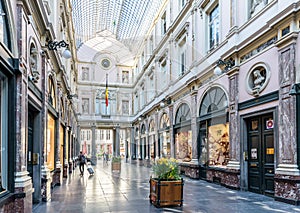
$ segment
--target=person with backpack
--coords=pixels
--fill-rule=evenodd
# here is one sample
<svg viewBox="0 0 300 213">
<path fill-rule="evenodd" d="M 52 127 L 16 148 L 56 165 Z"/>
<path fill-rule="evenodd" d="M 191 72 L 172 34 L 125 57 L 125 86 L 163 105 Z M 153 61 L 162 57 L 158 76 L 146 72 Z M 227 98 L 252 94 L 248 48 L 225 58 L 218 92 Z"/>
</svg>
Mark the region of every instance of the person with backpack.
<svg viewBox="0 0 300 213">
<path fill-rule="evenodd" d="M 84 170 L 84 166 L 86 163 L 86 158 L 84 154 L 83 154 L 81 150 L 80 153 L 78 157 L 79 163 L 79 168 L 81 176 L 83 176 Z"/>
</svg>

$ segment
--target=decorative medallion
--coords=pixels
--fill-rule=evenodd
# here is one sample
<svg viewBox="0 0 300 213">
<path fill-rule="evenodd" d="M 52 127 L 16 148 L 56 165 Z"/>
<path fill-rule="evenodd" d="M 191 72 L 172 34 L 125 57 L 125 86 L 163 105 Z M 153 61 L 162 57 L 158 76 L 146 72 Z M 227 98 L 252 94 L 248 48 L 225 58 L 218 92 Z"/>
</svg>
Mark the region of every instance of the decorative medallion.
<svg viewBox="0 0 300 213">
<path fill-rule="evenodd" d="M 270 78 L 270 73 L 269 71 L 264 64 L 260 64 L 251 69 L 248 73 L 246 78 L 246 82 L 247 92 L 251 95 L 255 96 L 256 97 L 264 90 L 268 83 Z"/>
</svg>

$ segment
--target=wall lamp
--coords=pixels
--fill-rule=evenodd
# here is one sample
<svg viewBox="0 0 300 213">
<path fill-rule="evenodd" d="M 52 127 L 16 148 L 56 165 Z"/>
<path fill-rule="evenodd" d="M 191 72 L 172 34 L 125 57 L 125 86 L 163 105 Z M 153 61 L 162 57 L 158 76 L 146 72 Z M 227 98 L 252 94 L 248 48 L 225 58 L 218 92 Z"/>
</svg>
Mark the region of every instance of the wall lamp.
<svg viewBox="0 0 300 213">
<path fill-rule="evenodd" d="M 74 96 L 74 98 L 78 98 L 78 95 L 76 94 L 71 94 L 67 95 L 68 100 L 69 99 L 72 99 Z"/>
<path fill-rule="evenodd" d="M 295 83 L 297 84 L 293 84 L 291 89 L 289 93 L 289 95 L 299 95 L 300 93 L 300 83 Z"/>
<path fill-rule="evenodd" d="M 61 41 L 49 41 L 47 45 L 45 46 L 47 46 L 49 50 L 57 50 L 57 48 L 64 48 L 65 46 L 65 50 L 62 52 L 62 56 L 67 59 L 71 58 L 71 53 L 69 49 L 69 44 L 67 43 L 63 40 Z"/>
<path fill-rule="evenodd" d="M 220 75 L 224 72 L 226 72 L 230 70 L 235 64 L 234 60 L 232 58 L 228 59 L 230 60 L 224 61 L 221 59 L 219 59 L 216 63 L 217 66 L 216 67 L 214 70 L 214 74 L 216 75 Z"/>
</svg>

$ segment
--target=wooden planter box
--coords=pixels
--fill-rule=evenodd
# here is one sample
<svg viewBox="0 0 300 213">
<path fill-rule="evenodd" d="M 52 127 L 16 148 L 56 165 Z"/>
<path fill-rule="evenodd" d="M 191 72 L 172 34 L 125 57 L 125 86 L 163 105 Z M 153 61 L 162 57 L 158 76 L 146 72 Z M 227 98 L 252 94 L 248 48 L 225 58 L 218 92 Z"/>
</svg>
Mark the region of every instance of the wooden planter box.
<svg viewBox="0 0 300 213">
<path fill-rule="evenodd" d="M 121 162 L 112 162 L 111 165 L 112 172 L 120 172 L 121 168 Z"/>
<path fill-rule="evenodd" d="M 183 184 L 183 179 L 179 180 L 170 181 L 162 180 L 151 178 L 149 182 L 150 182 L 150 196 L 149 194 L 150 201 L 154 206 L 159 207 L 168 206 L 172 206 L 177 205 L 182 206 L 183 202 L 183 188 L 184 182 Z"/>
</svg>

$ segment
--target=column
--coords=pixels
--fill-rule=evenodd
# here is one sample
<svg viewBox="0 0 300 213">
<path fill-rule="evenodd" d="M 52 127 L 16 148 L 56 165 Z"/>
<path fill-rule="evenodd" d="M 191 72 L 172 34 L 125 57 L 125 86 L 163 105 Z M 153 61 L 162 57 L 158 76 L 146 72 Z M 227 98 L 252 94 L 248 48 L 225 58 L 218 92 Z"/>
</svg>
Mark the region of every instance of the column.
<svg viewBox="0 0 300 213">
<path fill-rule="evenodd" d="M 114 151 L 113 155 L 116 156 L 120 156 L 120 126 L 118 125 L 115 126 L 114 137 L 114 144 L 115 148 L 113 149 Z"/>
<path fill-rule="evenodd" d="M 170 127 L 170 141 L 171 153 L 171 157 L 174 158 L 175 158 L 175 140 L 174 135 L 173 114 L 173 105 L 170 105 L 169 107 L 169 111 Z"/>
<path fill-rule="evenodd" d="M 238 68 L 234 68 L 228 72 L 227 73 L 229 80 L 229 124 L 230 150 L 229 148 L 230 154 L 230 159 L 227 165 L 227 168 L 239 170 L 237 169 L 240 169 L 240 149 L 241 151 L 240 144 L 240 126 L 238 108 L 238 101 L 239 103 L 238 96 L 239 98 L 238 89 L 239 78 Z"/>
<path fill-rule="evenodd" d="M 192 163 L 198 164 L 198 157 L 199 159 L 198 152 L 198 140 L 197 142 L 198 134 L 197 116 L 197 90 L 193 89 L 192 88 L 191 97 L 191 121 L 192 139 Z"/>
<path fill-rule="evenodd" d="M 127 163 L 128 162 L 129 150 L 128 134 L 128 128 L 125 128 L 124 132 L 125 131 L 124 139 L 125 137 L 125 145 L 124 143 L 125 149 L 125 162 Z"/>
<path fill-rule="evenodd" d="M 74 156 L 78 156 L 80 151 L 81 151 L 81 127 L 79 124 L 77 127 L 77 131 L 76 146 L 75 144 L 76 149 L 74 150 L 76 150 L 75 154 L 77 154 Z"/>
<path fill-rule="evenodd" d="M 46 59 L 45 54 L 42 54 L 41 65 L 41 70 L 42 68 L 41 75 L 41 79 L 42 83 L 41 86 L 43 93 L 43 97 L 42 104 L 43 102 L 41 125 L 42 127 L 41 132 L 42 130 L 41 139 L 41 153 L 40 157 L 41 167 L 41 190 L 40 188 L 42 201 L 47 201 L 51 200 L 51 185 L 52 179 L 50 175 L 50 171 L 47 166 L 45 162 L 46 162 L 45 155 L 46 155 L 45 150 L 45 141 L 46 135 L 42 133 L 46 132 L 47 128 L 47 101 L 48 97 L 46 92 L 47 90 L 47 80 L 48 82 L 46 71 Z"/>
<path fill-rule="evenodd" d="M 72 153 L 73 145 L 72 138 L 73 140 L 72 135 L 72 127 L 70 126 L 68 126 L 68 145 L 69 143 L 68 149 L 69 165 L 69 173 L 72 173 L 73 167 Z"/>
<path fill-rule="evenodd" d="M 155 133 L 155 138 L 154 138 L 156 146 L 155 147 L 155 160 L 159 159 L 161 154 L 160 153 L 162 148 L 161 146 L 161 142 L 159 136 L 159 129 L 160 125 L 159 120 L 159 114 L 158 111 L 155 115 L 155 126 L 156 124 Z"/>
<path fill-rule="evenodd" d="M 296 100 L 295 96 L 290 96 L 289 93 L 292 85 L 295 81 L 295 77 L 296 71 L 294 66 L 295 62 L 295 43 L 292 44 L 283 48 L 279 49 L 279 78 L 280 86 L 279 91 L 278 126 L 278 135 L 279 139 L 278 144 L 279 149 L 277 153 L 279 157 L 278 157 L 277 161 L 279 165 L 277 171 L 276 169 L 276 174 L 289 175 L 299 175 L 299 171 L 297 163 L 297 141 L 296 134 L 297 136 L 296 127 Z"/>
<path fill-rule="evenodd" d="M 92 165 L 96 165 L 97 164 L 96 149 L 96 140 L 95 133 L 96 127 L 94 123 L 92 125 L 92 143 L 91 152 L 92 150 L 91 155 L 91 163 Z"/>
<path fill-rule="evenodd" d="M 133 125 L 130 129 L 131 129 L 130 134 L 130 148 L 131 152 L 130 150 L 131 155 L 130 159 L 131 163 L 134 158 L 136 159 L 136 156 L 133 155 L 136 155 L 136 150 L 134 150 L 135 148 L 134 144 L 135 144 L 134 129 Z"/>
<path fill-rule="evenodd" d="M 68 159 L 67 157 L 68 153 L 67 155 L 68 151 L 67 146 L 68 142 L 67 138 L 68 132 L 68 127 L 65 126 L 64 128 L 64 132 L 63 145 L 64 143 L 63 150 L 63 156 L 64 160 L 63 165 L 63 177 L 66 178 L 67 178 L 68 170 Z"/>
</svg>

